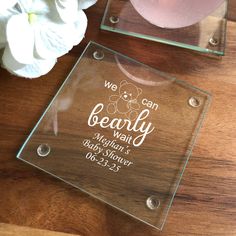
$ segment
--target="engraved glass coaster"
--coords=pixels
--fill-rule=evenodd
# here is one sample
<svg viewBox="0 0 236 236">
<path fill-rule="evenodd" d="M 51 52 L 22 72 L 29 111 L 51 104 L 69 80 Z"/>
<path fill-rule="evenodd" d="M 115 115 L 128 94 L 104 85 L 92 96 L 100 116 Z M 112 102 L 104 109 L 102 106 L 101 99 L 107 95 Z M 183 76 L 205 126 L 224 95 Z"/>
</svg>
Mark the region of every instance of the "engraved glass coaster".
<svg viewBox="0 0 236 236">
<path fill-rule="evenodd" d="M 149 0 L 145 1 L 135 0 L 108 0 L 106 8 L 101 25 L 101 29 L 137 37 L 181 47 L 190 49 L 205 53 L 210 53 L 218 55 L 224 55 L 226 40 L 226 34 L 227 12 L 228 0 L 222 0 L 199 1 L 195 0 L 175 1 L 155 1 Z"/>
<path fill-rule="evenodd" d="M 116 52 L 91 41 L 79 60 L 49 105 L 18 153 L 18 158 L 52 175 L 106 203 L 158 229 L 162 228 L 194 144 L 196 136 L 202 123 L 209 101 L 210 97 L 207 93 L 178 80 Z"/>
</svg>

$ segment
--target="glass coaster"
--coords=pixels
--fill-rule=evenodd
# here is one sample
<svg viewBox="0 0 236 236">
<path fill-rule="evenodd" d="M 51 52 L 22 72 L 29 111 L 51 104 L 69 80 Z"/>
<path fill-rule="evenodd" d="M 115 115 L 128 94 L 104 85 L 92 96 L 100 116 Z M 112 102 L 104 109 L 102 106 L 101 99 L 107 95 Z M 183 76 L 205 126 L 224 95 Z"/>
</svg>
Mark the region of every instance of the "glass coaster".
<svg viewBox="0 0 236 236">
<path fill-rule="evenodd" d="M 226 34 L 227 12 L 228 0 L 213 0 L 203 2 L 195 0 L 186 0 L 185 2 L 190 2 L 187 5 L 186 15 L 180 14 L 179 15 L 171 14 L 171 11 L 167 10 L 173 8 L 173 12 L 181 11 L 177 4 L 178 1 L 157 1 L 147 0 L 145 3 L 139 0 L 108 0 L 106 8 L 101 25 L 101 29 L 106 30 L 159 42 L 194 50 L 205 53 L 210 53 L 218 55 L 224 55 L 226 40 Z M 163 9 L 156 12 L 152 12 L 152 18 L 148 14 L 151 8 L 152 7 L 147 8 L 147 4 L 157 4 L 156 10 L 160 4 Z M 209 13 L 211 8 L 213 9 L 212 13 L 204 18 L 204 9 L 206 14 Z M 191 4 L 194 1 L 196 6 L 191 8 Z M 179 28 L 162 28 L 164 27 L 181 27 Z M 193 24 L 199 17 L 199 22 L 194 24 Z M 165 12 L 169 13 L 168 17 L 164 14 Z M 202 4 L 201 8 L 195 9 L 197 7 Z M 193 25 L 182 27 L 183 26 L 188 25 L 188 23 Z M 191 9 L 196 10 L 191 13 Z M 196 15 L 191 16 L 194 12 Z M 203 4 L 206 4 L 205 9 Z M 141 3 L 143 6 L 139 7 Z M 214 2 L 215 1 L 215 5 L 214 9 Z M 184 3 L 184 1 L 179 2 Z"/>
<path fill-rule="evenodd" d="M 178 80 L 105 47 L 93 42 L 90 42 L 75 66 L 49 105 L 18 153 L 17 157 L 23 161 L 48 173 L 108 204 L 154 227 L 161 229 L 164 223 L 192 149 L 208 105 L 210 97 L 207 93 Z"/>
</svg>

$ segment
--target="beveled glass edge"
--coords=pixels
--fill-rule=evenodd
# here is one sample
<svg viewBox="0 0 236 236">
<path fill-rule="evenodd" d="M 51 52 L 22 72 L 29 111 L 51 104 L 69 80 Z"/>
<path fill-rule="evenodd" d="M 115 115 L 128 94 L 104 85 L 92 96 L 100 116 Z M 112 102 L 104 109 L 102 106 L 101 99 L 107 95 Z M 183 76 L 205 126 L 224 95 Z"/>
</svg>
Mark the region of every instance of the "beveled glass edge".
<svg viewBox="0 0 236 236">
<path fill-rule="evenodd" d="M 161 231 L 164 226 L 174 199 L 182 178 L 183 174 L 185 170 L 193 149 L 195 143 L 204 119 L 208 109 L 211 102 L 211 94 L 208 92 L 191 85 L 184 81 L 172 77 L 166 73 L 158 70 L 116 51 L 93 41 L 90 41 L 87 45 L 77 61 L 66 78 L 45 110 L 42 115 L 39 119 L 20 149 L 17 154 L 16 158 L 54 177 L 71 186 L 76 188 L 94 198 L 130 216 L 135 219 L 144 223 L 152 227 Z M 96 45 L 105 49 L 113 53 L 121 56 L 126 58 L 133 62 L 143 66 L 152 71 L 157 72 L 162 76 L 170 80 L 180 84 L 187 88 L 189 88 L 203 94 L 207 97 L 201 116 L 198 121 L 191 140 L 189 146 L 191 147 L 187 149 L 187 154 L 185 154 L 186 158 L 185 163 L 180 173 L 181 173 L 177 181 L 176 187 L 170 200 L 168 204 L 167 210 L 165 215 L 161 221 L 160 228 L 134 215 L 114 205 L 91 193 L 68 181 L 45 170 L 34 164 L 29 162 L 22 158 L 20 156 L 25 147 L 39 125 L 41 121 L 44 117 L 67 82 L 70 78 L 70 76 L 73 72 L 76 67 L 80 62 L 90 45 Z"/>
<path fill-rule="evenodd" d="M 228 26 L 229 10 L 229 0 L 226 0 L 227 4 L 226 2 L 226 11 L 225 15 L 224 30 L 225 28 L 223 39 L 224 41 L 223 50 L 222 50 L 224 54 L 223 53 L 223 57 L 225 55 L 225 51 L 227 46 L 227 32 Z"/>
<path fill-rule="evenodd" d="M 214 54 L 218 56 L 224 56 L 225 54 L 225 46 L 222 51 L 218 51 L 206 48 L 196 46 L 177 42 L 165 39 L 152 36 L 149 36 L 142 34 L 131 32 L 115 29 L 106 25 L 101 25 L 101 27 L 99 27 L 103 30 L 106 30 L 111 32 L 118 33 L 125 35 L 139 38 L 147 40 L 165 44 L 178 47 L 196 51 L 203 53 L 209 54 L 210 53 Z"/>
<path fill-rule="evenodd" d="M 224 32 L 222 37 L 224 42 L 221 44 L 224 46 L 221 46 L 222 50 L 215 50 L 207 48 L 205 48 L 193 45 L 183 43 L 170 40 L 158 37 L 148 35 L 139 33 L 131 32 L 107 26 L 105 23 L 106 18 L 110 4 L 112 0 L 107 0 L 107 3 L 105 9 L 100 26 L 100 29 L 108 31 L 125 35 L 133 37 L 135 37 L 147 40 L 165 44 L 169 45 L 197 51 L 201 53 L 212 54 L 216 55 L 217 56 L 224 56 L 225 54 L 227 33 L 227 29 L 228 13 L 229 0 L 224 0 L 227 2 L 226 5 L 226 12 L 224 26 L 225 31 Z"/>
</svg>

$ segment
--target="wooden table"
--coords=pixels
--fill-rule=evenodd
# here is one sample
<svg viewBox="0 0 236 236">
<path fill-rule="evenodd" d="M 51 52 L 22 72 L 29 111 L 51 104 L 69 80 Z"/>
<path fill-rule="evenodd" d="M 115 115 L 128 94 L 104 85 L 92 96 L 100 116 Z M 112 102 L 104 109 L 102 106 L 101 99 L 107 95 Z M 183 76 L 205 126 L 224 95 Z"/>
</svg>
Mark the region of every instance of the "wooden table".
<svg viewBox="0 0 236 236">
<path fill-rule="evenodd" d="M 100 23 L 105 5 L 105 1 L 100 0 L 96 6 L 88 10 L 89 26 L 85 40 L 68 54 L 60 58 L 54 69 L 44 77 L 32 81 L 15 77 L 11 75 L 3 69 L 0 69 L 0 168 L 0 223 L 0 235 L 53 235 L 64 235 L 51 232 L 34 230 L 8 225 L 11 224 L 81 235 L 100 235 L 104 236 L 125 235 L 166 235 L 170 236 L 211 235 L 230 236 L 236 235 L 236 82 L 236 24 L 232 21 L 228 23 L 228 34 L 226 56 L 221 59 L 212 58 L 195 52 L 144 40 L 137 39 L 99 30 Z M 163 231 L 159 232 L 107 206 L 79 191 L 15 159 L 17 152 L 36 122 L 80 55 L 89 40 L 93 40 L 104 45 L 121 52 L 153 67 L 158 68 L 209 92 L 213 95 L 212 103 L 191 158 L 185 172 Z"/>
</svg>

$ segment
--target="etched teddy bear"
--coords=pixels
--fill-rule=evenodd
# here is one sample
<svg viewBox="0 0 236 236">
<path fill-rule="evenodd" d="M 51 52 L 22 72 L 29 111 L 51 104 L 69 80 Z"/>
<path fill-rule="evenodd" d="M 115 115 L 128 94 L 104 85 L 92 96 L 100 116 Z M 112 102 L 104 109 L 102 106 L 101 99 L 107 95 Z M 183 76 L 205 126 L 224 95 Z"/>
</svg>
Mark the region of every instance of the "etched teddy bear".
<svg viewBox="0 0 236 236">
<path fill-rule="evenodd" d="M 124 80 L 120 82 L 119 93 L 118 95 L 112 95 L 108 98 L 110 102 L 107 107 L 107 111 L 109 114 L 113 114 L 117 113 L 125 115 L 129 120 L 135 120 L 138 114 L 137 110 L 141 107 L 140 106 L 137 101 L 138 96 L 142 93 L 142 89 L 139 88 L 133 84 Z"/>
</svg>

